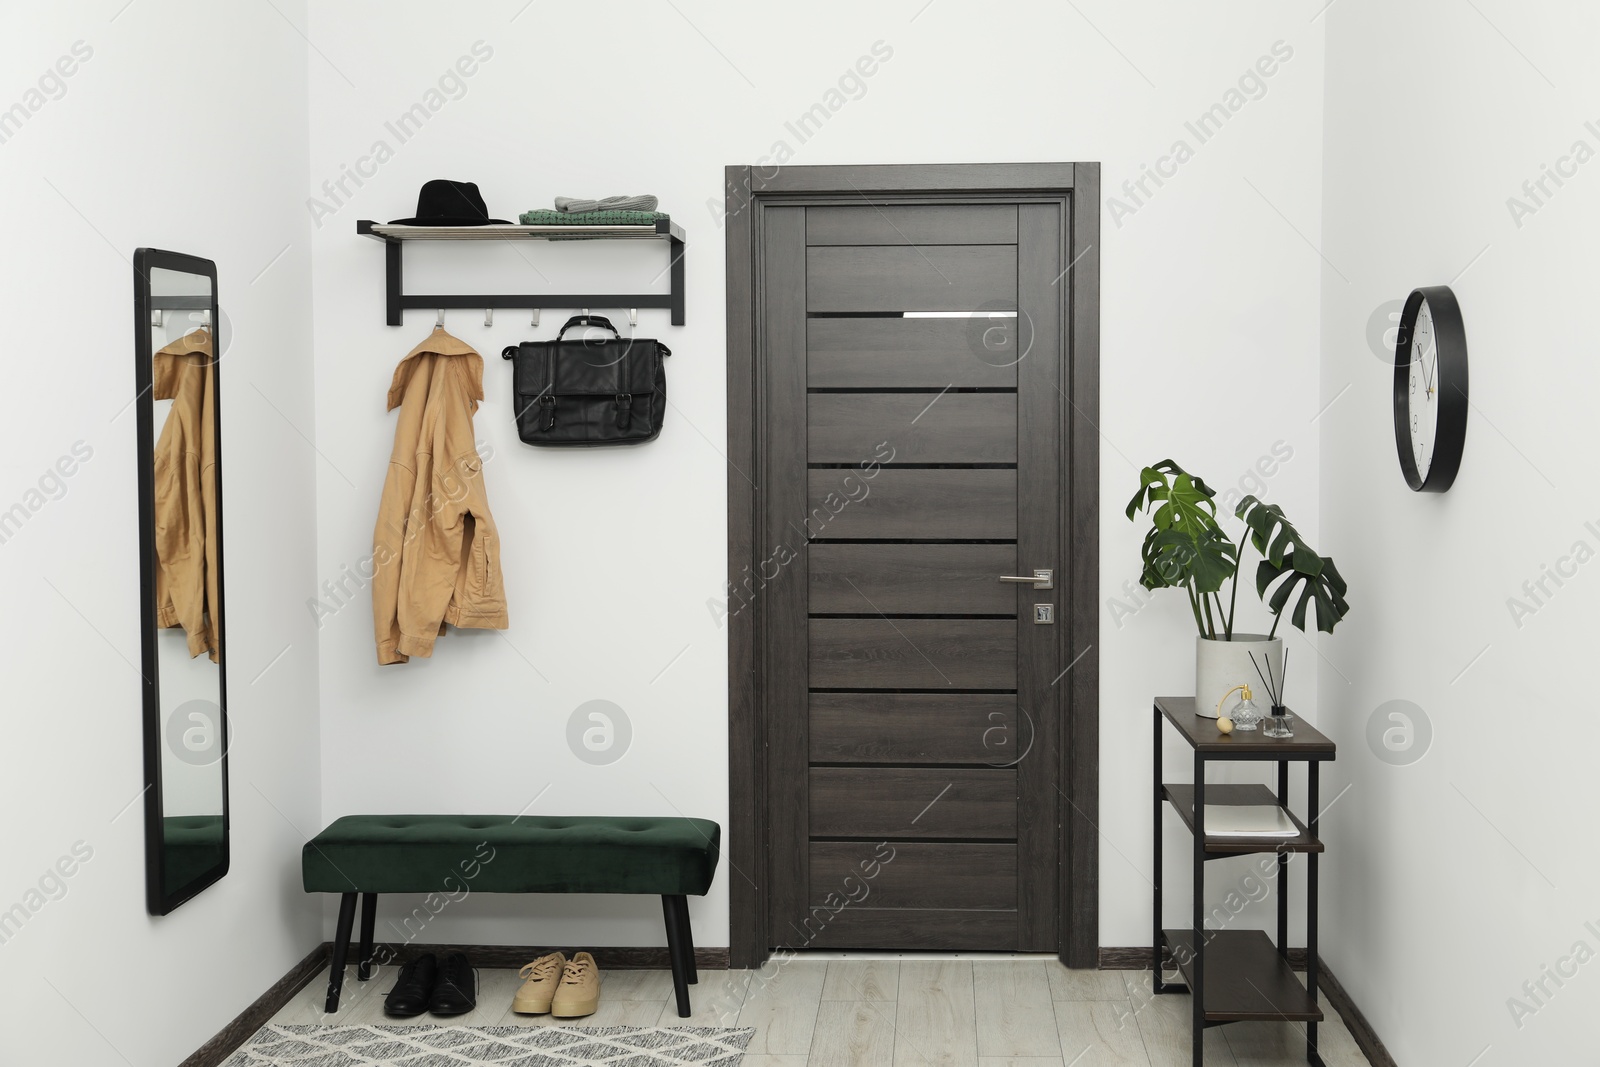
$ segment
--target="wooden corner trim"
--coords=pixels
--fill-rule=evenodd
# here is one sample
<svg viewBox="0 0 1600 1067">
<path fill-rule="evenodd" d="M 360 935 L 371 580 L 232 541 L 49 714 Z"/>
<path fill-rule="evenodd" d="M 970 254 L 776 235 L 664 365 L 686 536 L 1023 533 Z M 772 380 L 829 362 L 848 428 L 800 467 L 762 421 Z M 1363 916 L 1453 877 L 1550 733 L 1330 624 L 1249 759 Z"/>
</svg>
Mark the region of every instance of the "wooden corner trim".
<svg viewBox="0 0 1600 1067">
<path fill-rule="evenodd" d="M 281 978 L 215 1035 L 181 1063 L 178 1067 L 218 1067 L 252 1035 L 266 1023 L 320 972 L 330 953 L 330 945 L 325 942 L 316 946 Z"/>
</svg>

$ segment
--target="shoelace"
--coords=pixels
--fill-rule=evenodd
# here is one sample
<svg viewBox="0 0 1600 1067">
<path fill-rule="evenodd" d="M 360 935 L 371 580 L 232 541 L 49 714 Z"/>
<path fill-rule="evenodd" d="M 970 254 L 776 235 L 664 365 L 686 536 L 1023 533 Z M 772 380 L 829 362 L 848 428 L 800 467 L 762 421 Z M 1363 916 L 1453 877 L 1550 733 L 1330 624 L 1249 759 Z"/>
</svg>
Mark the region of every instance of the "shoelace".
<svg viewBox="0 0 1600 1067">
<path fill-rule="evenodd" d="M 471 990 L 474 984 L 471 977 L 471 969 L 469 961 L 458 957 L 450 957 L 441 965 L 440 982 L 453 987 L 460 991 L 465 992 Z"/>
<path fill-rule="evenodd" d="M 426 994 L 428 987 L 423 980 L 420 961 L 413 960 L 404 965 L 395 985 L 386 996 L 401 991 L 408 993 L 419 993 Z"/>
<path fill-rule="evenodd" d="M 562 984 L 571 985 L 582 984 L 587 978 L 592 967 L 591 963 L 587 960 L 575 960 L 566 963 L 562 976 Z"/>
<path fill-rule="evenodd" d="M 519 977 L 525 980 L 542 980 L 551 976 L 558 964 L 557 957 L 552 955 L 540 959 L 526 965 L 519 970 Z"/>
</svg>

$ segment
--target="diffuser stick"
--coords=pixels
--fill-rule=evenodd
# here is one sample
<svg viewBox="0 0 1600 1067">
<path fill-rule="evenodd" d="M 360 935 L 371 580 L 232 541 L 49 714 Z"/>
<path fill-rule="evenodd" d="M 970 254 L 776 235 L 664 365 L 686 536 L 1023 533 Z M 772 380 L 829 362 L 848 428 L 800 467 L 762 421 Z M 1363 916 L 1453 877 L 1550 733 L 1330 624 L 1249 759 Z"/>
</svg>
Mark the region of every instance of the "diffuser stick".
<svg viewBox="0 0 1600 1067">
<path fill-rule="evenodd" d="M 1273 704 L 1281 704 L 1269 678 L 1271 668 L 1269 659 L 1267 667 L 1268 674 L 1263 674 L 1260 665 L 1256 660 L 1253 653 L 1249 653 L 1252 664 L 1267 693 Z"/>
</svg>

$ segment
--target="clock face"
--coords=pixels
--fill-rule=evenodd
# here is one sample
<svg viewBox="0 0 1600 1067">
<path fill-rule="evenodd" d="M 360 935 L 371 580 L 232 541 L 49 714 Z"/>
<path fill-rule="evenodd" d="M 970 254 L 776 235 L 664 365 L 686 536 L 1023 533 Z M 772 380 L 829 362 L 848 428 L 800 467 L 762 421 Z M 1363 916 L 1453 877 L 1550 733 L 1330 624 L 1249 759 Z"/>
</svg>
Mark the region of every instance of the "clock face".
<svg viewBox="0 0 1600 1067">
<path fill-rule="evenodd" d="M 1411 490 L 1426 492 L 1445 492 L 1453 484 L 1462 457 L 1469 404 L 1466 339 L 1459 304 L 1448 286 L 1436 286 L 1414 290 L 1404 305 L 1394 359 L 1393 412 L 1395 440 L 1402 473 Z"/>
<path fill-rule="evenodd" d="M 1439 351 L 1430 307 L 1425 298 L 1419 308 L 1411 339 L 1411 360 L 1408 373 L 1408 406 L 1410 422 L 1410 437 L 1415 467 L 1421 480 L 1426 483 L 1432 464 L 1438 428 L 1439 400 Z"/>
</svg>

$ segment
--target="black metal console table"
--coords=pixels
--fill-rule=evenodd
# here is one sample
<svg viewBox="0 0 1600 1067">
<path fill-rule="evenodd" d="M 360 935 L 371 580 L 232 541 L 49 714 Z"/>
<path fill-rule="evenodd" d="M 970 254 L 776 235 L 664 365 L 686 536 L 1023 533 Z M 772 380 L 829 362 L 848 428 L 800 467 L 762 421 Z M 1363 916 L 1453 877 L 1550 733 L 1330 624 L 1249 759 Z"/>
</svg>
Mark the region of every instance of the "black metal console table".
<svg viewBox="0 0 1600 1067">
<path fill-rule="evenodd" d="M 1155 994 L 1191 992 L 1193 999 L 1193 1065 L 1202 1066 L 1204 1029 L 1233 1021 L 1294 1021 L 1306 1024 L 1307 1062 L 1323 1067 L 1316 1046 L 1317 1023 L 1324 1017 L 1317 1001 L 1318 856 L 1325 848 L 1317 836 L 1320 762 L 1336 759 L 1335 743 L 1298 718 L 1294 738 L 1272 739 L 1257 731 L 1222 734 L 1216 720 L 1196 715 L 1194 697 L 1157 697 L 1154 704 L 1154 880 L 1152 972 Z M 1205 930 L 1204 861 L 1231 856 L 1275 853 L 1277 865 L 1277 942 L 1258 930 Z M 1191 929 L 1162 929 L 1162 842 L 1163 806 L 1169 802 L 1193 835 L 1193 920 Z M 1293 838 L 1252 838 L 1208 836 L 1205 829 L 1205 805 L 1280 805 L 1300 832 Z M 1307 854 L 1307 953 L 1305 985 L 1296 978 L 1288 962 L 1288 854 Z M 1206 764 L 1215 761 L 1265 761 L 1278 763 L 1276 796 L 1266 785 L 1210 785 L 1205 782 Z M 1163 783 L 1163 717 L 1193 749 L 1193 785 Z M 1307 823 L 1289 811 L 1289 762 L 1307 762 Z M 1163 981 L 1162 949 L 1169 952 L 1185 983 Z"/>
</svg>

